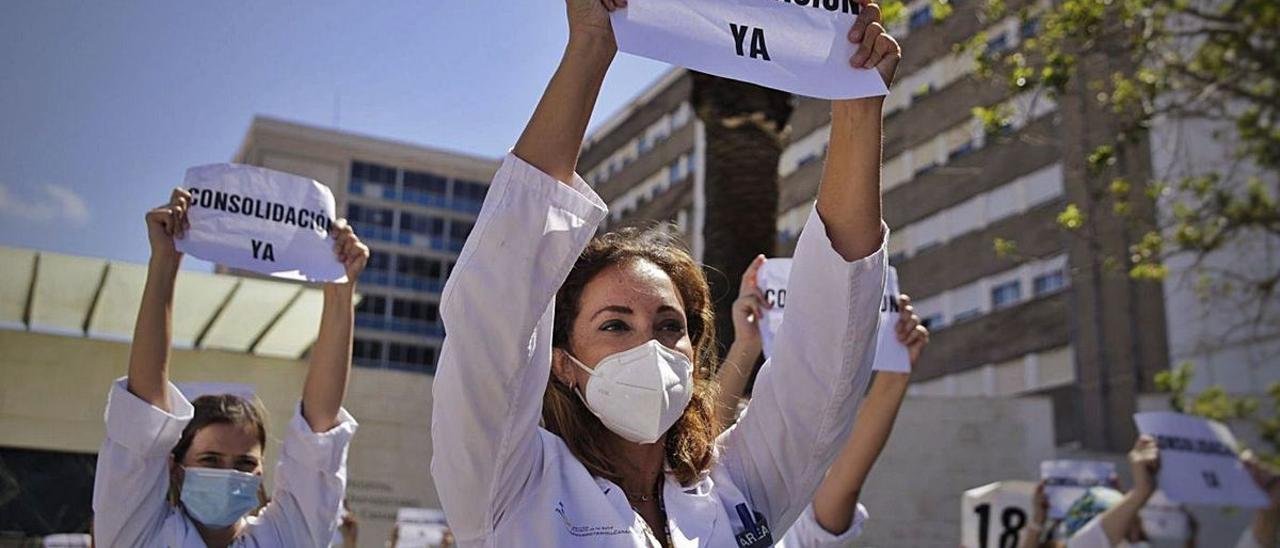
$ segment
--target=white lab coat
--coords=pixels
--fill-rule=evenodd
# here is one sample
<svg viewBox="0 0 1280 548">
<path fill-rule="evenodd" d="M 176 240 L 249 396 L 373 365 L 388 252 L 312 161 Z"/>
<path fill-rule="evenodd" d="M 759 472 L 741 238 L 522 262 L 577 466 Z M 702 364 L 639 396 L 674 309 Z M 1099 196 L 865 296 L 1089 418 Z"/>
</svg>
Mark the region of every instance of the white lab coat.
<svg viewBox="0 0 1280 548">
<path fill-rule="evenodd" d="M 1113 545 L 1107 537 L 1101 522 L 1101 514 L 1091 520 L 1067 540 L 1067 548 L 1129 548 L 1131 544 L 1123 540 L 1118 544 Z M 1261 548 L 1256 539 L 1251 528 L 1246 528 L 1236 543 L 1236 548 Z"/>
<path fill-rule="evenodd" d="M 171 412 L 162 411 L 128 391 L 126 378 L 113 382 L 106 411 L 106 438 L 98 455 L 93 500 L 95 545 L 101 548 L 142 547 L 196 548 L 205 546 L 193 522 L 185 513 L 168 503 L 170 455 L 187 423 L 193 418 L 194 408 L 174 385 L 169 386 Z M 258 517 L 247 517 L 245 531 L 232 546 L 262 548 L 326 547 L 333 536 L 345 491 L 347 449 L 358 423 L 343 409 L 339 416 L 340 424 L 326 433 L 314 433 L 299 412 L 295 412 L 284 438 L 283 448 L 276 469 L 272 500 Z"/>
<path fill-rule="evenodd" d="M 511 154 L 496 175 L 476 224 L 445 289 L 441 309 L 447 333 L 434 386 L 432 474 L 452 531 L 461 546 L 642 546 L 656 544 L 618 486 L 590 474 L 559 437 L 539 427 L 543 396 L 550 370 L 554 295 L 608 211 L 601 200 L 576 174 L 571 186 L 561 183 Z M 684 487 L 668 474 L 663 491 L 674 546 L 737 546 L 734 537 L 769 527 L 775 540 L 802 514 L 844 440 L 872 372 L 879 302 L 885 279 L 885 247 L 865 259 L 847 263 L 833 249 L 821 220 L 813 213 L 797 245 L 791 277 L 787 319 L 777 337 L 773 359 L 759 374 L 751 406 L 739 422 L 719 437 L 717 459 L 707 475 Z"/>
<path fill-rule="evenodd" d="M 812 504 L 808 505 L 803 514 L 785 534 L 780 542 L 776 544 L 774 548 L 838 548 L 851 546 L 852 542 L 861 535 L 863 526 L 868 517 L 868 512 L 862 504 L 858 503 L 849 527 L 846 531 L 838 535 L 831 533 L 822 527 L 816 520 Z"/>
</svg>

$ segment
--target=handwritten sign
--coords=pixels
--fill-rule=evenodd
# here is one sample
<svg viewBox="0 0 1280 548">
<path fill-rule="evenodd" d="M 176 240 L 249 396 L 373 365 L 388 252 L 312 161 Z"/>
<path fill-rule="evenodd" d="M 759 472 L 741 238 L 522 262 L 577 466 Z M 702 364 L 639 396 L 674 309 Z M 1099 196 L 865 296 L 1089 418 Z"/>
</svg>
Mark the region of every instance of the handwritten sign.
<svg viewBox="0 0 1280 548">
<path fill-rule="evenodd" d="M 772 348 L 774 336 L 781 328 L 786 303 L 787 287 L 792 262 L 791 258 L 770 258 L 757 270 L 757 285 L 766 302 L 769 306 L 761 311 L 761 317 L 758 323 L 762 338 L 763 351 L 766 359 L 772 357 Z"/>
<path fill-rule="evenodd" d="M 1260 508 L 1268 506 L 1268 498 L 1249 476 L 1236 452 L 1237 443 L 1229 428 L 1218 422 L 1173 412 L 1145 412 L 1135 414 L 1134 419 L 1139 431 L 1156 439 L 1160 454 L 1160 468 L 1157 479 L 1160 490 L 1172 501 L 1188 504 Z"/>
<path fill-rule="evenodd" d="M 849 62 L 858 47 L 846 38 L 858 14 L 860 3 L 856 0 L 630 0 L 628 8 L 613 12 L 612 21 L 619 50 L 707 73 L 820 99 L 849 99 L 885 95 L 889 92 L 878 72 L 871 69 L 852 69 Z"/>
<path fill-rule="evenodd" d="M 229 267 L 247 270 L 280 278 L 318 282 L 346 282 L 345 269 L 335 256 L 330 230 L 335 218 L 335 201 L 328 188 L 310 179 L 257 167 L 231 164 L 216 164 L 189 168 L 183 184 L 192 196 L 189 212 L 190 229 L 176 243 L 178 251 Z"/>
<path fill-rule="evenodd" d="M 1049 502 L 1049 518 L 1055 520 L 1064 518 L 1073 503 L 1092 487 L 1109 485 L 1116 474 L 1114 464 L 1108 462 L 1068 460 L 1041 461 L 1041 479 L 1045 481 L 1045 494 Z"/>
<path fill-rule="evenodd" d="M 1035 483 L 1024 481 L 1001 481 L 968 490 L 963 494 L 961 504 L 961 547 L 966 548 L 991 548 L 1019 546 L 1021 536 L 1031 519 Z"/>
<path fill-rule="evenodd" d="M 899 305 L 899 289 L 896 268 L 889 266 L 884 294 L 881 301 L 877 347 L 874 370 L 901 373 L 910 373 L 911 367 L 909 356 L 909 349 L 897 338 L 896 327 L 901 315 L 901 309 Z"/>
</svg>

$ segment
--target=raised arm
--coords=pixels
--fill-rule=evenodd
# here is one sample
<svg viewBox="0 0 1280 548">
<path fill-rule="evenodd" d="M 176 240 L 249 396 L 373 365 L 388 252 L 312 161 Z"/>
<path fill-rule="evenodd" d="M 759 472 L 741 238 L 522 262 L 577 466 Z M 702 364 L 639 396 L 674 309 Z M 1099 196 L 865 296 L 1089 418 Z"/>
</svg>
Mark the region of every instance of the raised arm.
<svg viewBox="0 0 1280 548">
<path fill-rule="evenodd" d="M 605 75 L 616 53 L 616 44 L 608 14 L 610 10 L 626 6 L 625 0 L 567 0 L 570 37 L 561 62 L 529 122 L 514 148 L 515 155 L 557 180 L 567 183 L 572 179 L 585 132 Z"/>
<path fill-rule="evenodd" d="M 844 533 L 852 524 L 863 484 L 888 440 L 909 384 L 910 374 L 880 371 L 875 376 L 869 393 L 855 420 L 851 435 L 820 486 L 813 501 L 814 515 L 819 525 L 829 533 L 837 535 Z M 921 352 L 928 342 L 929 333 L 915 313 L 907 295 L 901 295 L 899 299 L 901 308 L 900 318 L 894 327 L 898 340 L 909 347 L 910 364 L 913 369 Z"/>
<path fill-rule="evenodd" d="M 1251 451 L 1246 451 L 1242 456 L 1246 469 L 1257 484 L 1267 495 L 1270 502 L 1268 507 L 1256 510 L 1252 519 L 1250 528 L 1238 544 L 1238 548 L 1251 547 L 1275 548 L 1277 544 L 1277 531 L 1280 527 L 1280 474 L 1257 458 Z"/>
<path fill-rule="evenodd" d="M 553 302 L 555 294 L 608 211 L 600 199 L 574 172 L 577 154 L 604 75 L 616 50 L 605 9 L 595 0 L 567 0 L 571 37 L 562 62 L 513 152 L 495 176 L 472 234 L 467 240 L 442 296 L 441 315 L 447 332 L 433 385 L 432 474 L 452 531 L 462 543 L 477 541 L 490 534 L 542 462 L 540 420 L 543 394 L 550 376 Z"/>
<path fill-rule="evenodd" d="M 879 248 L 881 215 L 880 176 L 882 145 L 882 108 L 884 100 L 883 96 L 833 102 L 830 144 L 817 200 L 817 210 L 826 226 L 833 248 L 846 260 L 856 260 L 870 255 Z M 874 3 L 865 3 L 849 34 L 850 40 L 860 44 L 857 52 L 850 62 L 856 68 L 876 68 L 888 86 L 892 84 L 901 56 L 901 49 L 880 23 L 880 7 Z"/>
<path fill-rule="evenodd" d="M 344 218 L 335 223 L 333 231 L 335 254 L 345 267 L 347 282 L 342 284 L 324 284 L 324 302 L 318 336 L 310 354 L 310 363 L 304 386 L 302 401 L 302 414 L 313 432 L 327 432 L 339 423 L 339 413 L 344 398 L 351 366 L 355 287 L 359 276 L 365 267 L 370 255 L 369 248 L 361 242 Z"/>
<path fill-rule="evenodd" d="M 880 120 L 881 99 L 868 99 L 835 105 L 831 144 L 815 214 L 810 216 L 798 240 L 788 284 L 787 311 L 775 340 L 772 356 L 758 375 L 748 411 L 722 438 L 722 466 L 735 484 L 747 486 L 750 502 L 775 531 L 786 529 L 808 507 L 821 480 L 843 444 L 871 376 L 879 303 L 883 294 L 886 263 L 879 194 Z M 900 56 L 897 44 L 878 29 L 879 8 L 867 3 L 849 38 L 872 55 L 850 60 L 857 67 L 874 65 L 889 82 Z"/>
<path fill-rule="evenodd" d="M 761 254 L 751 264 L 743 275 L 740 284 L 739 295 L 732 307 L 734 334 L 733 342 L 717 374 L 716 380 L 719 386 L 717 394 L 716 409 L 720 424 L 726 428 L 736 420 L 739 403 L 745 395 L 745 389 L 755 365 L 762 351 L 762 342 L 759 326 L 761 309 L 767 306 L 759 291 L 757 283 L 757 272 L 766 260 Z"/>
<path fill-rule="evenodd" d="M 175 283 L 182 256 L 175 248 L 174 239 L 182 236 L 188 226 L 187 213 L 190 196 L 184 189 L 175 188 L 169 203 L 151 210 L 146 215 L 146 223 L 151 251 L 146 282 L 135 326 L 129 361 L 127 387 L 130 392 L 144 401 L 164 411 L 169 411 L 169 394 L 168 369 L 172 336 L 172 313 Z"/>
<path fill-rule="evenodd" d="M 1139 512 L 1156 490 L 1156 475 L 1159 469 L 1159 450 L 1155 441 L 1151 436 L 1143 435 L 1138 438 L 1133 449 L 1127 454 L 1132 471 L 1134 484 L 1119 503 L 1105 511 L 1070 538 L 1067 543 L 1068 548 L 1090 548 L 1094 546 L 1115 546 L 1124 540 L 1129 527 L 1138 517 Z"/>
</svg>

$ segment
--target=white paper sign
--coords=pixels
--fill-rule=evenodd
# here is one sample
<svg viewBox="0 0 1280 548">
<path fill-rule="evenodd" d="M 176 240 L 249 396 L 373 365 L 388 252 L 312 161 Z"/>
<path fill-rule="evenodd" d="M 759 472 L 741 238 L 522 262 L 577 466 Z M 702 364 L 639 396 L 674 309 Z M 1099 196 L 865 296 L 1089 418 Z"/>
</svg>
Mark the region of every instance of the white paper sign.
<svg viewBox="0 0 1280 548">
<path fill-rule="evenodd" d="M 627 8 L 613 12 L 612 22 L 619 49 L 625 52 L 728 78 L 744 81 L 801 95 L 824 99 L 847 99 L 885 95 L 888 91 L 880 75 L 874 69 L 852 69 L 849 62 L 858 47 L 846 38 L 856 18 L 859 2 L 853 0 L 630 0 Z"/>
<path fill-rule="evenodd" d="M 768 360 L 772 355 L 772 347 L 774 336 L 781 327 L 786 301 L 787 286 L 792 262 L 791 258 L 770 258 L 757 270 L 757 285 L 769 307 L 762 310 L 760 319 L 758 323 L 761 333 L 764 356 Z"/>
<path fill-rule="evenodd" d="M 773 339 L 781 326 L 785 310 L 787 287 L 792 262 L 791 258 L 769 258 L 757 272 L 757 285 L 765 300 L 771 306 L 762 311 L 762 317 L 759 323 L 762 339 L 763 352 L 766 359 L 771 358 Z M 887 310 L 890 295 L 898 295 L 896 269 L 890 267 L 888 281 L 886 285 L 885 297 L 881 299 L 881 325 L 888 325 L 889 329 L 881 328 L 878 335 L 877 350 L 873 370 L 910 373 L 910 363 L 907 347 L 897 340 L 894 328 L 899 317 L 900 311 L 896 297 L 892 299 L 892 308 Z"/>
<path fill-rule="evenodd" d="M 874 370 L 902 373 L 910 373 L 911 369 L 909 350 L 896 336 L 896 327 L 901 315 L 901 311 L 898 298 L 900 294 L 896 268 L 889 266 L 884 294 L 881 300 L 877 347 Z"/>
<path fill-rule="evenodd" d="M 310 179 L 257 167 L 231 164 L 216 164 L 189 168 L 183 186 L 193 195 L 189 213 L 190 228 L 184 237 L 176 242 L 178 251 L 219 264 L 281 278 L 319 282 L 346 282 L 345 269 L 335 256 L 329 230 L 335 218 L 334 198 L 328 188 Z"/>
<path fill-rule="evenodd" d="M 207 395 L 219 395 L 230 394 L 248 400 L 253 400 L 255 396 L 255 390 L 253 386 L 248 384 L 219 382 L 191 382 L 187 383 L 175 383 L 178 389 L 188 401 L 193 401 L 199 397 Z"/>
<path fill-rule="evenodd" d="M 1268 506 L 1268 498 L 1249 476 L 1236 452 L 1237 443 L 1227 426 L 1218 422 L 1173 412 L 1146 412 L 1134 414 L 1134 419 L 1139 431 L 1156 438 L 1160 453 L 1160 468 L 1157 479 L 1159 488 L 1170 500 L 1186 504 L 1197 504 L 1259 508 Z"/>
<path fill-rule="evenodd" d="M 1188 516 L 1182 506 L 1168 499 L 1158 489 L 1139 512 L 1143 531 L 1149 538 L 1165 540 L 1187 540 L 1190 535 L 1190 525 Z"/>
<path fill-rule="evenodd" d="M 442 510 L 431 508 L 419 508 L 403 507 L 398 509 L 396 525 L 397 531 L 397 540 L 394 548 L 424 548 L 438 546 L 443 542 L 445 534 L 448 530 L 445 520 L 445 516 Z"/>
<path fill-rule="evenodd" d="M 1089 488 L 1097 486 L 1108 486 L 1115 475 L 1115 467 L 1113 463 L 1097 461 L 1054 460 L 1040 462 L 1041 479 L 1045 481 L 1045 494 L 1049 504 L 1048 518 L 1055 520 L 1065 518 L 1068 510 Z"/>
<path fill-rule="evenodd" d="M 961 547 L 966 548 L 993 548 L 1007 546 L 1020 546 L 1020 537 L 1031 520 L 1033 499 L 1036 483 L 1024 481 L 1001 481 L 968 490 L 963 495 L 961 503 Z"/>
</svg>

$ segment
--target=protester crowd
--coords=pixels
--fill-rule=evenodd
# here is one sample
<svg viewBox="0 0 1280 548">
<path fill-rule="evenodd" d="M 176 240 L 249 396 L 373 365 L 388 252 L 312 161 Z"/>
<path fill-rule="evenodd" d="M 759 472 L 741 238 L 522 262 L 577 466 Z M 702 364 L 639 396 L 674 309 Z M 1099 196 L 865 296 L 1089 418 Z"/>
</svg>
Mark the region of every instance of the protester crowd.
<svg viewBox="0 0 1280 548">
<path fill-rule="evenodd" d="M 616 48 L 608 12 L 626 6 L 626 0 L 566 0 L 570 35 L 563 58 L 526 128 L 495 177 L 482 211 L 446 286 L 440 312 L 448 331 L 434 384 L 431 470 L 450 529 L 448 540 L 462 546 L 847 546 L 876 512 L 861 503 L 865 483 L 888 440 L 907 392 L 911 372 L 877 370 L 877 336 L 887 330 L 915 364 L 930 338 L 907 295 L 896 295 L 898 314 L 885 323 L 879 310 L 888 268 L 880 196 L 882 96 L 833 102 L 829 154 L 815 206 L 797 245 L 789 278 L 786 318 L 762 367 L 761 317 L 771 305 L 762 296 L 756 274 L 768 260 L 761 255 L 747 268 L 734 303 L 732 344 L 722 358 L 707 279 L 689 252 L 660 228 L 596 234 L 607 213 L 601 198 L 574 172 L 585 129 Z M 151 257 L 126 377 L 111 385 L 94 489 L 94 541 L 97 546 L 231 546 L 280 547 L 355 545 L 358 526 L 345 501 L 347 450 L 358 424 L 342 407 L 351 364 L 354 288 L 370 252 L 344 220 L 334 220 L 328 232 L 346 280 L 325 284 L 323 313 L 299 402 L 285 432 L 270 494 L 262 485 L 267 422 L 258 402 L 231 394 L 186 398 L 168 378 L 176 276 L 183 257 L 174 245 L 190 228 L 191 194 L 179 187 L 166 204 L 146 214 Z M 1050 520 L 1043 482 L 1020 546 L 1088 547 L 1139 545 L 1146 540 L 1137 514 L 1156 490 L 1161 457 L 1155 439 L 1143 436 L 1128 455 L 1134 481 L 1126 493 L 1110 487 L 1088 488 L 1062 520 Z M 860 46 L 848 69 L 872 69 L 890 86 L 903 52 L 881 24 L 879 6 L 865 2 L 847 40 Z M 1280 507 L 1280 476 L 1248 454 L 1242 462 L 1270 501 L 1240 536 L 1238 546 L 1275 546 Z"/>
</svg>

